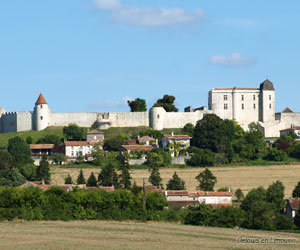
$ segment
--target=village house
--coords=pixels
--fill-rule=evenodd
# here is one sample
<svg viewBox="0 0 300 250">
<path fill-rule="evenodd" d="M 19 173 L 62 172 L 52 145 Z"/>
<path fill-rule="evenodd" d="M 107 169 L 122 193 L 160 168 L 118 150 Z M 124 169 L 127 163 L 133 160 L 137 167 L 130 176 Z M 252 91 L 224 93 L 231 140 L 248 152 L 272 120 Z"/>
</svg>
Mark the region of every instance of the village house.
<svg viewBox="0 0 300 250">
<path fill-rule="evenodd" d="M 299 209 L 300 201 L 300 200 L 295 200 L 289 199 L 291 200 L 287 200 L 286 207 L 286 215 L 290 218 L 288 219 L 293 220 L 295 216 Z"/>
<path fill-rule="evenodd" d="M 81 155 L 83 156 L 90 155 L 92 152 L 93 147 L 97 144 L 98 144 L 98 142 L 90 141 L 65 141 L 65 155 L 70 158 L 75 158 Z M 98 145 L 101 147 L 102 150 L 101 144 Z"/>
<path fill-rule="evenodd" d="M 30 144 L 30 148 L 33 156 L 40 156 L 44 154 L 49 156 L 53 153 L 54 149 L 54 144 Z"/>
<path fill-rule="evenodd" d="M 228 206 L 232 206 L 232 192 L 201 191 L 190 193 L 186 190 L 165 190 L 167 191 L 162 191 L 162 193 L 170 204 L 178 206 L 185 206 L 189 205 L 202 203 L 206 204 L 211 205 L 214 207 Z"/>
<path fill-rule="evenodd" d="M 88 131 L 87 134 L 87 141 L 92 141 L 103 142 L 104 140 L 104 133 L 100 131 L 94 130 L 90 131 Z"/>
<path fill-rule="evenodd" d="M 174 135 L 173 131 L 171 134 L 172 135 L 165 134 L 163 138 L 162 139 L 162 146 L 164 150 L 168 150 L 171 154 L 171 158 L 172 157 L 178 156 L 181 150 L 187 149 L 190 145 L 190 141 L 192 137 L 191 137 L 187 135 Z"/>
<path fill-rule="evenodd" d="M 280 136 L 287 135 L 291 133 L 294 133 L 299 139 L 300 135 L 300 126 L 294 126 L 292 124 L 290 128 L 285 128 L 287 129 L 280 130 Z"/>
</svg>

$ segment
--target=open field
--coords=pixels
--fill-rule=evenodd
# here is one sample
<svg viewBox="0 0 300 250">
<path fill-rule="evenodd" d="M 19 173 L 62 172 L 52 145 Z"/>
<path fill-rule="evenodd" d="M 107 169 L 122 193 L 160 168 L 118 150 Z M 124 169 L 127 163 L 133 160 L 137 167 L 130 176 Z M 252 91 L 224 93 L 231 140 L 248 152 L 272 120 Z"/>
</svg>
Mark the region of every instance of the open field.
<svg viewBox="0 0 300 250">
<path fill-rule="evenodd" d="M 15 249 L 30 250 L 39 249 L 47 250 L 53 249 L 57 250 L 62 249 L 84 249 L 88 250 L 95 249 L 171 249 L 266 249 L 300 249 L 300 234 L 284 233 L 236 229 L 212 228 L 163 223 L 143 223 L 127 222 L 105 221 L 74 221 L 70 222 L 52 221 L 42 221 L 40 222 L 4 222 L 0 223 L 0 249 L 10 250 Z M 237 236 L 252 238 L 263 238 L 270 239 L 270 237 L 284 239 L 294 239 L 297 241 L 292 244 L 280 244 L 276 243 L 262 244 L 243 244 L 237 243 Z"/>
<path fill-rule="evenodd" d="M 300 165 L 277 165 L 275 166 L 254 166 L 212 167 L 210 169 L 217 178 L 216 190 L 221 187 L 230 186 L 234 190 L 240 187 L 245 194 L 253 188 L 260 186 L 267 188 L 270 184 L 278 180 L 279 180 L 285 185 L 285 197 L 289 198 L 295 186 L 300 180 Z M 164 186 L 172 176 L 175 170 L 181 178 L 183 178 L 186 183 L 187 189 L 194 192 L 198 183 L 194 177 L 204 170 L 203 168 L 188 168 L 184 169 L 174 168 L 161 168 L 160 172 L 163 179 Z M 73 168 L 66 168 L 52 167 L 51 171 L 52 173 L 52 184 L 64 184 L 64 178 L 70 173 L 74 181 L 77 177 L 80 170 Z M 133 179 L 138 185 L 142 185 L 142 178 L 149 177 L 149 172 L 145 168 L 140 170 L 133 170 L 131 171 Z M 101 168 L 88 168 L 83 169 L 86 179 L 91 172 L 98 173 Z"/>
</svg>

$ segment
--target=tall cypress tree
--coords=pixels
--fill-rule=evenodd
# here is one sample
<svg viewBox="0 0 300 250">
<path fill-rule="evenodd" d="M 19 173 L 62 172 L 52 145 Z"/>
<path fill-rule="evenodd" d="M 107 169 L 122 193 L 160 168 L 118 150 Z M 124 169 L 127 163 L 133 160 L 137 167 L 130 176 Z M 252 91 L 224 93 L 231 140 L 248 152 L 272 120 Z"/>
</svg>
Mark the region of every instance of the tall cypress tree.
<svg viewBox="0 0 300 250">
<path fill-rule="evenodd" d="M 131 178 L 132 180 L 130 173 L 130 166 L 128 162 L 128 157 L 125 155 L 121 155 L 120 158 L 120 167 L 121 173 L 119 177 L 120 179 L 120 185 L 122 185 L 122 187 L 126 189 L 130 189 L 131 187 Z"/>
<path fill-rule="evenodd" d="M 50 184 L 51 180 L 51 177 L 49 163 L 46 155 L 42 155 L 42 160 L 40 162 L 38 167 L 37 168 L 37 175 L 39 179 L 44 180 L 46 184 Z"/>
<path fill-rule="evenodd" d="M 79 174 L 77 178 L 77 184 L 86 184 L 86 181 L 84 176 L 83 173 L 82 169 L 81 169 Z"/>
<path fill-rule="evenodd" d="M 113 164 L 111 163 L 109 163 L 109 164 L 104 167 L 103 167 L 98 176 L 98 181 L 100 186 L 114 186 L 116 189 L 120 187 L 119 181 L 119 177 L 117 173 Z"/>
<path fill-rule="evenodd" d="M 93 172 L 92 172 L 87 181 L 87 186 L 90 187 L 96 187 L 97 185 L 97 180 Z"/>
</svg>

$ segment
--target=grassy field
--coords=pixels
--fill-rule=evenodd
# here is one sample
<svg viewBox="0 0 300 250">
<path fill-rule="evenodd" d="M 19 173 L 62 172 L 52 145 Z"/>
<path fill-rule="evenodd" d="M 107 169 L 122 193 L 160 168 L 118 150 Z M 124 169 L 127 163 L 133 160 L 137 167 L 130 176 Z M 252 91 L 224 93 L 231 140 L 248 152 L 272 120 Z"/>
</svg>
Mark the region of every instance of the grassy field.
<svg viewBox="0 0 300 250">
<path fill-rule="evenodd" d="M 56 221 L 54 222 L 42 221 L 40 222 L 4 222 L 0 223 L 0 249 L 10 250 L 17 249 L 25 250 L 30 249 L 56 250 L 65 249 L 73 250 L 80 249 L 86 250 L 99 249 L 158 249 L 232 249 L 300 249 L 300 234 L 284 233 L 238 229 L 231 229 L 200 227 L 163 223 L 146 223 L 103 221 L 82 221 L 66 222 Z M 270 237 L 284 239 L 295 239 L 296 242 L 288 245 L 275 243 L 263 244 L 255 244 L 237 243 L 237 237 L 259 238 L 270 239 Z"/>
<path fill-rule="evenodd" d="M 270 184 L 278 180 L 279 180 L 285 185 L 285 198 L 289 198 L 295 186 L 300 180 L 300 165 L 278 165 L 274 166 L 254 166 L 212 167 L 210 169 L 217 178 L 216 190 L 221 187 L 230 186 L 234 190 L 240 187 L 245 194 L 253 188 L 260 186 L 267 188 Z M 203 168 L 188 168 L 184 169 L 174 168 L 162 168 L 160 172 L 163 179 L 164 187 L 175 171 L 186 183 L 187 189 L 190 191 L 195 191 L 198 183 L 194 177 L 204 170 Z M 63 184 L 64 180 L 68 173 L 72 176 L 73 180 L 76 180 L 80 170 L 75 168 L 53 167 L 51 168 L 52 178 L 52 184 Z M 131 170 L 132 177 L 134 181 L 136 181 L 138 185 L 142 185 L 142 178 L 146 178 L 149 177 L 149 172 L 145 169 Z M 86 179 L 91 172 L 98 173 L 101 168 L 87 168 L 83 170 Z"/>
</svg>

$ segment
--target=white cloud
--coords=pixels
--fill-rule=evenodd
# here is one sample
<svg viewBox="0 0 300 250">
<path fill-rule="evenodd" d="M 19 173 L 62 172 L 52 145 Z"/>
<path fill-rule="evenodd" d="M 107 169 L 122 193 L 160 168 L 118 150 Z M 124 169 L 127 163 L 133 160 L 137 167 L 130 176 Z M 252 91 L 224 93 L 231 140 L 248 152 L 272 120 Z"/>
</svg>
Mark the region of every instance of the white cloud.
<svg viewBox="0 0 300 250">
<path fill-rule="evenodd" d="M 139 7 L 128 5 L 124 5 L 118 0 L 96 0 L 96 8 L 105 11 L 109 11 L 113 20 L 118 22 L 125 23 L 131 25 L 137 26 L 152 27 L 161 27 L 172 26 L 178 24 L 183 24 L 195 22 L 203 20 L 204 13 L 201 9 L 197 9 L 192 11 L 188 11 L 180 8 L 157 8 L 143 7 Z"/>
<path fill-rule="evenodd" d="M 244 67 L 252 65 L 255 61 L 253 58 L 247 57 L 242 56 L 240 53 L 233 53 L 233 54 L 228 56 L 222 55 L 214 55 L 209 59 L 209 63 L 217 65 L 233 67 Z"/>
<path fill-rule="evenodd" d="M 88 109 L 94 109 L 92 110 L 103 109 L 119 108 L 123 108 L 128 106 L 127 100 L 134 100 L 134 98 L 127 96 L 124 97 L 120 99 L 122 100 L 106 100 L 98 102 L 99 101 L 92 102 L 87 105 Z M 108 109 L 107 111 L 109 111 Z"/>
</svg>

